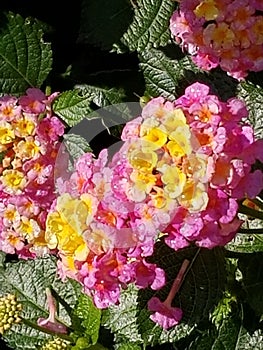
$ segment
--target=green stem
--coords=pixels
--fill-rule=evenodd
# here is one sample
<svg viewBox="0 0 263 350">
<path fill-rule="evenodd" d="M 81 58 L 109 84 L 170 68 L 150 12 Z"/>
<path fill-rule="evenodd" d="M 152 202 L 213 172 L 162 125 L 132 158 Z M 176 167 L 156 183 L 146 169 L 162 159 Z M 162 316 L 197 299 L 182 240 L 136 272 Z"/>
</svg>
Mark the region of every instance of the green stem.
<svg viewBox="0 0 263 350">
<path fill-rule="evenodd" d="M 255 229 L 250 229 L 240 228 L 238 232 L 244 234 L 263 234 L 263 228 Z"/>
<path fill-rule="evenodd" d="M 256 218 L 263 220 L 263 211 L 258 211 L 248 207 L 241 204 L 239 206 L 239 213 L 246 214 L 246 215 L 251 217 Z"/>
<path fill-rule="evenodd" d="M 69 336 L 65 334 L 59 333 L 57 333 L 42 327 L 37 325 L 37 324 L 29 320 L 22 317 L 22 319 L 21 317 L 23 323 L 28 326 L 42 332 L 58 337 L 62 339 L 64 339 L 72 343 L 73 343 L 73 339 Z"/>
</svg>

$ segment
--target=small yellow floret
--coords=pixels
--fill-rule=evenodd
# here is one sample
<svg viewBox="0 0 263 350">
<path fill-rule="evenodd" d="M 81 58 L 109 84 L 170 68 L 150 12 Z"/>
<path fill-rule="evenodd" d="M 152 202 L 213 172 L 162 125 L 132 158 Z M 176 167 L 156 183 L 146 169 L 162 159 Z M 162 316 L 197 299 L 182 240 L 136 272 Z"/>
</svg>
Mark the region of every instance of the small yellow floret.
<svg viewBox="0 0 263 350">
<path fill-rule="evenodd" d="M 142 139 L 148 142 L 149 142 L 149 147 L 148 145 L 146 146 L 154 150 L 155 149 L 162 148 L 160 147 L 164 146 L 167 140 L 167 134 L 158 128 L 153 128 L 148 131 L 148 132 Z"/>
<path fill-rule="evenodd" d="M 13 129 L 11 125 L 8 123 L 4 121 L 0 121 L 0 144 L 4 145 L 12 142 L 15 138 L 15 134 Z"/>
<path fill-rule="evenodd" d="M 215 4 L 214 0 L 204 0 L 196 7 L 194 11 L 195 15 L 199 18 L 204 17 L 207 21 L 214 20 L 218 17 L 219 13 L 219 11 Z"/>
<path fill-rule="evenodd" d="M 25 187 L 26 183 L 25 175 L 21 172 L 17 170 L 7 169 L 8 170 L 4 170 L 1 179 L 2 182 L 5 187 L 5 190 L 10 193 L 17 193 L 19 192 Z"/>
<path fill-rule="evenodd" d="M 129 161 L 132 167 L 138 170 L 140 170 L 146 172 L 151 172 L 154 167 L 156 166 L 157 160 L 158 159 L 156 153 L 151 150 L 149 150 L 144 152 L 138 149 L 133 150 L 129 155 Z"/>
</svg>

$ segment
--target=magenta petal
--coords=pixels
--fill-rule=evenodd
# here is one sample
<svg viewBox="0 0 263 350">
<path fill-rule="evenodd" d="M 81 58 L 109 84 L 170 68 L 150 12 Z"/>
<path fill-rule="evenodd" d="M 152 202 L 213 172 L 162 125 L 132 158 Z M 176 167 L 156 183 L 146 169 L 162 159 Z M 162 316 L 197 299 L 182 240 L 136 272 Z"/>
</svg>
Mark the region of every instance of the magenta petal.
<svg viewBox="0 0 263 350">
<path fill-rule="evenodd" d="M 64 325 L 60 323 L 56 322 L 52 322 L 47 319 L 43 318 L 39 318 L 37 321 L 37 324 L 42 327 L 53 332 L 63 334 L 67 334 L 67 327 Z"/>
<path fill-rule="evenodd" d="M 164 329 L 168 329 L 178 324 L 180 321 L 182 317 L 183 313 L 181 309 L 176 307 L 174 307 L 167 305 L 163 302 L 161 302 L 159 298 L 155 297 L 152 297 L 148 302 L 148 309 L 151 311 L 155 311 L 155 313 L 150 316 L 151 320 L 158 324 Z"/>
</svg>

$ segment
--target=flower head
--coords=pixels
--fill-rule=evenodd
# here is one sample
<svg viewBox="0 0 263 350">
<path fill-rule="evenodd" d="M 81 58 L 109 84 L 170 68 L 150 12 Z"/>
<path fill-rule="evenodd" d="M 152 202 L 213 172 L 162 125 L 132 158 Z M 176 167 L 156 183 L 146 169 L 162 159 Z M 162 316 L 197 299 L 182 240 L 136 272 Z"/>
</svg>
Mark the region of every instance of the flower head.
<svg viewBox="0 0 263 350">
<path fill-rule="evenodd" d="M 263 57 L 262 53 L 263 45 L 262 33 L 263 17 L 258 10 L 262 11 L 262 5 L 257 1 L 237 0 L 233 1 L 225 0 L 224 1 L 212 0 L 194 1 L 182 0 L 179 6 L 179 10 L 176 10 L 170 20 L 170 28 L 172 36 L 179 45 L 191 55 L 193 60 L 201 69 L 208 70 L 219 66 L 231 76 L 239 80 L 245 79 L 249 71 L 261 71 L 263 68 Z"/>
<path fill-rule="evenodd" d="M 51 103 L 56 95 L 46 96 L 40 89 L 30 88 L 25 95 L 18 98 L 10 96 L 1 97 L 0 102 L 0 150 L 2 159 L 0 170 L 1 207 L 0 214 L 0 249 L 7 253 L 17 254 L 21 259 L 45 254 L 50 251 L 44 237 L 46 214 L 55 198 L 54 169 L 56 158 L 60 144 L 60 137 L 64 132 L 64 125 L 52 112 Z"/>
<path fill-rule="evenodd" d="M 74 168 L 68 178 L 59 180 L 59 195 L 54 201 L 47 215 L 44 237 L 49 249 L 57 252 L 59 258 L 58 271 L 63 280 L 68 277 L 73 278 L 80 282 L 85 292 L 92 297 L 96 307 L 105 308 L 119 302 L 121 290 L 131 283 L 140 288 L 161 289 L 165 282 L 165 272 L 156 265 L 148 262 L 146 258 L 153 254 L 155 242 L 162 236 L 165 243 L 175 250 L 181 249 L 193 243 L 201 247 L 211 248 L 226 244 L 235 237 L 242 222 L 238 216 L 238 201 L 247 197 L 255 197 L 262 189 L 263 177 L 260 171 L 253 171 L 254 161 L 263 159 L 262 142 L 255 141 L 253 128 L 244 120 L 248 114 L 246 106 L 242 100 L 233 98 L 224 102 L 210 92 L 209 86 L 197 82 L 188 87 L 183 95 L 173 102 L 167 101 L 162 97 L 154 98 L 143 107 L 141 115 L 126 124 L 122 136 L 123 144 L 109 162 L 106 148 L 102 150 L 96 158 L 92 153 L 85 153 L 75 161 Z M 167 329 L 180 321 L 182 314 L 180 309 L 172 307 L 170 297 L 164 303 L 155 299 L 148 304 L 154 313 L 151 318 Z M 216 14 L 212 1 L 207 1 L 204 8 L 199 7 L 200 21 Z M 29 232 L 30 226 L 27 221 L 20 218 Z M 10 215 L 16 216 L 12 207 L 10 205 Z M 218 6 L 218 14 L 222 9 Z M 194 8 L 198 5 L 195 0 Z"/>
</svg>

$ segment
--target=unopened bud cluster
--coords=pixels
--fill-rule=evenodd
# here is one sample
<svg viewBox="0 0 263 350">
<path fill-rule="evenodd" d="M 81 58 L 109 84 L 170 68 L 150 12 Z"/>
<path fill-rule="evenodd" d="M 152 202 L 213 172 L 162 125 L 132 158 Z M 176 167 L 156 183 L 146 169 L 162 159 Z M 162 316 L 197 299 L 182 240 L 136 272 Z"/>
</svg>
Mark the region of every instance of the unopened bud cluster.
<svg viewBox="0 0 263 350">
<path fill-rule="evenodd" d="M 51 340 L 49 340 L 46 344 L 45 343 L 41 349 L 42 350 L 69 350 L 70 348 L 70 343 L 67 341 L 57 337 Z"/>
<path fill-rule="evenodd" d="M 22 309 L 22 305 L 16 301 L 16 296 L 11 294 L 7 294 L 7 295 L 0 297 L 0 334 L 2 334 L 6 331 L 11 328 L 12 325 L 20 322 L 21 318 L 19 316 Z"/>
</svg>

